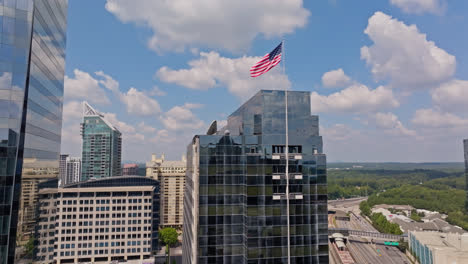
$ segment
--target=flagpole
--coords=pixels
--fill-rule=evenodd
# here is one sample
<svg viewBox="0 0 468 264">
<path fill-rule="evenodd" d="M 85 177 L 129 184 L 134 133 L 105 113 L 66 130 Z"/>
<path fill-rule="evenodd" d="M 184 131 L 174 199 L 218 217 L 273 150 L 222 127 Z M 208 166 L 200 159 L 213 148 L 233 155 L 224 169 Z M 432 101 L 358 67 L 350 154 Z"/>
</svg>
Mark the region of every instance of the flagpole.
<svg viewBox="0 0 468 264">
<path fill-rule="evenodd" d="M 285 138 L 285 145 L 286 167 L 285 171 L 286 173 L 286 186 L 287 218 L 287 251 L 288 259 L 287 263 L 289 264 L 291 263 L 290 240 L 290 218 L 289 187 L 289 142 L 288 129 L 289 131 L 288 124 L 288 92 L 286 86 L 285 91 Z M 285 42 L 283 38 L 282 43 L 282 63 L 283 75 L 286 75 L 285 66 Z"/>
</svg>

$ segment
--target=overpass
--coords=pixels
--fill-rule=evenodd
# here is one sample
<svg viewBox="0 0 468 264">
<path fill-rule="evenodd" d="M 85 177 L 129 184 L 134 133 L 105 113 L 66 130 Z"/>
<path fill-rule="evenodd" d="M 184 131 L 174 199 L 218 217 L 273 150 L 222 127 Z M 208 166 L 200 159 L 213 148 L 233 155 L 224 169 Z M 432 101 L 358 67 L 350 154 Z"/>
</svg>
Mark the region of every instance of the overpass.
<svg viewBox="0 0 468 264">
<path fill-rule="evenodd" d="M 344 235 L 345 236 L 353 236 L 357 237 L 370 238 L 376 240 L 395 241 L 399 241 L 402 239 L 407 240 L 407 235 L 398 235 L 388 234 L 377 232 L 365 231 L 357 230 L 353 230 L 345 228 L 329 228 L 328 230 L 328 234 L 331 235 L 335 233 L 340 233 Z"/>
</svg>

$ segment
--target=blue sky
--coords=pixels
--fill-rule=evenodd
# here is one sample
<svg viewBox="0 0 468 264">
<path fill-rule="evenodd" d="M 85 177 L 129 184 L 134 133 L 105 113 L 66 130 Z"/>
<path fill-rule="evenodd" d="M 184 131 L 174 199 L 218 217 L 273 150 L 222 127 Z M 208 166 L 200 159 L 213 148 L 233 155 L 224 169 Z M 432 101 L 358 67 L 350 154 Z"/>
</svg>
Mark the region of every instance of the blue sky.
<svg viewBox="0 0 468 264">
<path fill-rule="evenodd" d="M 143 0 L 128 1 L 124 0 L 73 0 L 69 2 L 62 152 L 80 156 L 79 124 L 81 117 L 81 102 L 86 100 L 103 114 L 123 132 L 123 160 L 146 161 L 152 153 L 163 154 L 172 159 L 180 158 L 194 134 L 204 133 L 212 119 L 222 122 L 243 102 L 260 89 L 291 89 L 311 92 L 312 113 L 320 116 L 321 133 L 324 138 L 324 149 L 329 161 L 399 161 L 403 162 L 462 161 L 462 138 L 468 138 L 468 37 L 466 33 L 468 1 L 426 0 L 330 0 L 312 1 L 290 0 L 241 0 L 235 1 L 213 0 L 202 1 L 182 0 L 165 1 Z M 249 67 L 274 47 L 285 38 L 286 76 L 278 68 L 254 80 L 249 77 Z"/>
</svg>

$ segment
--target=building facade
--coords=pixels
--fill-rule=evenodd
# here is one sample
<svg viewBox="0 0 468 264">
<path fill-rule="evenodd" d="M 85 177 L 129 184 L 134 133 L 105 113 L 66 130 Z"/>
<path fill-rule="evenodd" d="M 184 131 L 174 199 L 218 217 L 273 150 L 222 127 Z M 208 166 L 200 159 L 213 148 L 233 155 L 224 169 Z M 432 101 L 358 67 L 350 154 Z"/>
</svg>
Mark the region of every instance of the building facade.
<svg viewBox="0 0 468 264">
<path fill-rule="evenodd" d="M 328 263 L 327 187 L 326 178 L 326 158 L 322 151 L 322 139 L 319 133 L 318 117 L 310 115 L 310 92 L 288 92 L 288 124 L 286 129 L 285 91 L 260 91 L 236 111 L 229 116 L 227 126 L 218 131 L 214 122 L 206 135 L 196 135 L 188 146 L 187 153 L 187 167 L 184 203 L 183 264 L 196 263 L 288 263 L 288 257 L 292 263 Z"/>
<path fill-rule="evenodd" d="M 21 185 L 34 185 L 50 175 L 33 173 L 40 171 L 49 170 L 58 171 L 61 134 L 64 70 L 65 66 L 65 53 L 68 0 L 44 0 L 40 1 L 26 0 L 0 1 L 0 19 L 2 26 L 0 44 L 0 169 L 0 263 L 13 263 L 16 244 L 16 236 L 23 237 L 22 232 L 27 230 L 17 230 L 17 223 L 21 224 L 23 219 L 18 219 L 19 211 L 23 210 L 22 215 L 27 215 L 26 208 L 20 208 Z M 57 174 L 49 176 L 57 178 Z"/>
<path fill-rule="evenodd" d="M 465 189 L 467 194 L 467 199 L 465 204 L 465 208 L 467 215 L 468 213 L 468 139 L 466 139 L 463 141 L 464 145 L 464 152 L 465 170 L 466 185 Z"/>
<path fill-rule="evenodd" d="M 66 161 L 66 174 L 65 181 L 61 184 L 66 185 L 74 183 L 79 182 L 81 177 L 81 159 L 77 157 L 68 157 Z"/>
<path fill-rule="evenodd" d="M 417 257 L 420 264 L 441 264 L 464 263 L 468 263 L 468 233 L 461 234 L 453 233 L 427 232 L 409 232 L 409 247 L 413 255 Z"/>
<path fill-rule="evenodd" d="M 137 164 L 124 164 L 123 169 L 123 175 L 125 176 L 138 175 L 138 170 L 139 168 Z"/>
<path fill-rule="evenodd" d="M 106 178 L 68 185 L 62 188 L 44 188 L 40 189 L 39 221 L 36 233 L 38 244 L 35 254 L 35 263 L 71 263 L 88 262 L 97 263 L 101 262 L 108 263 L 114 260 L 138 260 L 149 259 L 158 248 L 159 202 L 159 182 L 145 177 L 130 176 Z"/>
<path fill-rule="evenodd" d="M 71 155 L 66 154 L 62 154 L 60 155 L 59 168 L 59 178 L 62 184 L 66 182 L 66 164 L 67 158 Z"/>
<path fill-rule="evenodd" d="M 166 161 L 164 154 L 159 158 L 153 153 L 151 162 L 150 160 L 146 165 L 147 169 L 147 177 L 149 177 L 160 181 L 161 185 L 161 226 L 165 227 L 169 226 L 178 228 L 182 228 L 183 222 L 183 210 L 186 164 L 186 160 L 184 156 L 180 161 Z"/>
<path fill-rule="evenodd" d="M 83 123 L 81 124 L 82 146 L 82 171 L 81 180 L 84 181 L 91 179 L 96 179 L 122 175 L 121 166 L 121 154 L 122 136 L 118 129 L 113 126 L 110 122 L 105 119 L 103 115 L 94 110 L 88 103 L 84 102 L 83 105 Z"/>
</svg>

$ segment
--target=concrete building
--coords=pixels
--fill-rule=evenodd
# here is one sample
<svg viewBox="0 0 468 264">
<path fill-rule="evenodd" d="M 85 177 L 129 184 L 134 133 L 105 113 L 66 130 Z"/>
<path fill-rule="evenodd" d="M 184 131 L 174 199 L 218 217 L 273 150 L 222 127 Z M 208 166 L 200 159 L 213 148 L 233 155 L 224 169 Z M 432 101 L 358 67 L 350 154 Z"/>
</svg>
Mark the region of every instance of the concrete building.
<svg viewBox="0 0 468 264">
<path fill-rule="evenodd" d="M 96 179 L 114 176 L 122 176 L 121 163 L 121 154 L 122 136 L 118 129 L 114 127 L 111 123 L 104 118 L 104 116 L 91 107 L 88 103 L 84 102 L 83 105 L 83 123 L 81 124 L 82 146 L 82 173 L 81 180 L 84 181 L 91 179 Z"/>
<path fill-rule="evenodd" d="M 411 251 L 419 260 L 419 264 L 457 264 L 468 263 L 468 233 L 461 234 L 451 233 L 429 232 L 409 232 L 409 246 Z"/>
<path fill-rule="evenodd" d="M 76 157 L 68 157 L 66 161 L 66 174 L 65 181 L 61 183 L 63 184 L 63 185 L 75 183 L 80 181 L 81 177 L 81 159 Z"/>
<path fill-rule="evenodd" d="M 67 158 L 71 155 L 67 154 L 62 154 L 60 155 L 59 166 L 59 178 L 62 184 L 64 184 L 66 181 L 66 164 Z"/>
<path fill-rule="evenodd" d="M 139 168 L 137 164 L 124 164 L 123 169 L 123 176 L 127 176 L 136 175 L 138 174 L 138 168 Z"/>
<path fill-rule="evenodd" d="M 39 217 L 36 236 L 38 241 L 35 256 L 35 263 L 76 263 L 80 262 L 105 263 L 116 260 L 136 260 L 151 259 L 153 251 L 158 250 L 159 200 L 159 182 L 145 177 L 128 176 L 105 178 L 77 183 L 57 188 L 40 188 Z"/>
<path fill-rule="evenodd" d="M 228 263 L 245 264 L 276 263 L 328 263 L 327 183 L 326 178 L 326 158 L 322 151 L 322 138 L 319 134 L 318 116 L 311 115 L 310 93 L 293 91 L 286 93 L 282 91 L 270 91 L 262 90 L 254 96 L 228 117 L 227 126 L 218 130 L 214 121 L 205 135 L 196 135 L 187 148 L 187 167 L 184 203 L 183 264 Z"/>
<path fill-rule="evenodd" d="M 466 139 L 463 141 L 464 145 L 464 151 L 465 169 L 466 185 L 465 189 L 467 194 L 467 200 L 465 204 L 465 209 L 467 214 L 468 212 L 468 139 Z"/>
<path fill-rule="evenodd" d="M 27 189 L 51 174 L 30 174 L 39 171 L 56 171 L 58 175 L 61 135 L 63 93 L 68 0 L 62 0 L 19 0 L 17 1 L 0 1 L 0 23 L 2 27 L 0 66 L 0 200 L 0 264 L 13 263 L 15 258 L 16 238 L 28 239 L 30 230 L 22 228 L 23 219 L 18 218 L 19 214 L 29 215 L 27 207 L 20 207 L 21 188 Z"/>
<path fill-rule="evenodd" d="M 166 161 L 163 153 L 159 159 L 154 153 L 151 160 L 146 164 L 147 170 L 146 176 L 160 181 L 161 185 L 161 226 L 170 226 L 178 228 L 182 228 L 183 222 L 183 214 L 184 192 L 185 183 L 186 161 L 185 156 L 179 161 Z"/>
</svg>

